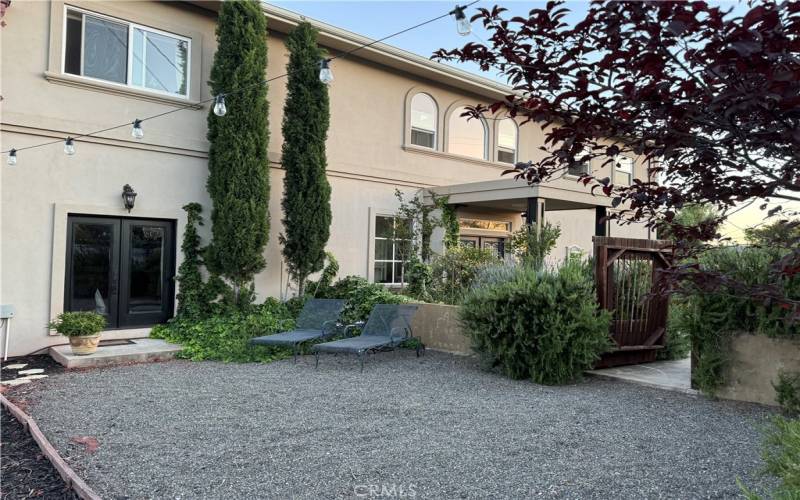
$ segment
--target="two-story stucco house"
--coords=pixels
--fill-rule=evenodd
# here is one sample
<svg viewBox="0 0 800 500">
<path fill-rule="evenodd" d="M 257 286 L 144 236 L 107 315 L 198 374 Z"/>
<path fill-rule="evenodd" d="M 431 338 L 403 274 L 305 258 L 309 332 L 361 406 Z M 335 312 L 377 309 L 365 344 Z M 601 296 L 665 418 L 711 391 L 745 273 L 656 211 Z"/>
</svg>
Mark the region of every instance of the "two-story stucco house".
<svg viewBox="0 0 800 500">
<path fill-rule="evenodd" d="M 109 327 L 104 339 L 146 337 L 150 325 L 167 320 L 175 309 L 174 271 L 182 258 L 178 249 L 185 224 L 184 204 L 199 201 L 208 217 L 211 206 L 205 186 L 207 176 L 206 105 L 197 104 L 211 97 L 206 83 L 216 45 L 214 32 L 218 2 L 14 1 L 6 12 L 2 36 L 1 150 L 19 149 L 17 165 L 0 164 L 0 304 L 12 304 L 16 310 L 9 349 L 10 356 L 30 353 L 64 341 L 47 330 L 47 320 L 66 310 L 95 309 L 107 314 Z M 526 221 L 550 220 L 563 228 L 554 257 L 563 257 L 572 245 L 591 253 L 591 237 L 600 234 L 648 238 L 647 228 L 596 223 L 610 204 L 574 181 L 579 172 L 534 188 L 500 174 L 515 160 L 537 158 L 544 135 L 537 125 L 518 126 L 513 120 L 467 121 L 459 116 L 464 105 L 493 102 L 509 93 L 508 87 L 378 42 L 334 63 L 335 80 L 330 84 L 331 120 L 327 149 L 333 219 L 328 247 L 340 261 L 341 275 L 354 274 L 393 285 L 400 278 L 390 244 L 382 240 L 396 210 L 395 188 L 414 196 L 426 188 L 447 196 L 458 209 L 463 243 L 502 250 L 504 239 Z M 271 236 L 265 252 L 268 266 L 255 280 L 259 297 L 284 294 L 288 283 L 279 248 L 281 186 L 281 122 L 286 80 L 270 83 Z M 264 4 L 269 30 L 268 78 L 284 73 L 288 55 L 283 40 L 301 16 Z M 134 139 L 128 127 L 74 140 L 75 155 L 64 154 L 64 139 L 191 104 L 190 108 L 145 123 L 143 139 Z M 320 43 L 334 55 L 370 41 L 362 36 L 317 22 Z M 633 159 L 622 159 L 620 168 L 606 167 L 617 184 L 646 177 L 645 168 Z M 138 193 L 132 211 L 124 208 L 121 193 L 127 183 Z M 53 145 L 29 150 L 21 148 L 50 140 Z"/>
</svg>

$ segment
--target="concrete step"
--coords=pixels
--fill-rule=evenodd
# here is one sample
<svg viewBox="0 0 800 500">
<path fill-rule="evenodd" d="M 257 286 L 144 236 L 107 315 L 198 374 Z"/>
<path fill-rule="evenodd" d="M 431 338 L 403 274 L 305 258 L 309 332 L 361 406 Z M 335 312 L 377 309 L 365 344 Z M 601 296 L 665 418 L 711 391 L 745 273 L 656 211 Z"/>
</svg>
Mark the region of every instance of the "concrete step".
<svg viewBox="0 0 800 500">
<path fill-rule="evenodd" d="M 158 339 L 143 338 L 130 340 L 128 344 L 99 346 L 95 353 L 88 355 L 77 355 L 73 354 L 69 345 L 54 346 L 49 349 L 50 356 L 57 362 L 67 368 L 86 368 L 128 363 L 162 361 L 175 358 L 176 354 L 181 350 L 181 346 Z"/>
</svg>

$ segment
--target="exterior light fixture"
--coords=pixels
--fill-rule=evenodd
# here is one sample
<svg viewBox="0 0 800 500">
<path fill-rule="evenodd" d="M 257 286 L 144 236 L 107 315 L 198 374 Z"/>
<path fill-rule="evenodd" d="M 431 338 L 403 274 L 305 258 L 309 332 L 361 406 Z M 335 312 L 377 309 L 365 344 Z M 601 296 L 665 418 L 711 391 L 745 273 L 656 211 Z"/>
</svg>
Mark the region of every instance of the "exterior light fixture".
<svg viewBox="0 0 800 500">
<path fill-rule="evenodd" d="M 68 136 L 65 140 L 64 149 L 64 153 L 70 156 L 74 155 L 76 151 L 73 138 L 69 137 Z"/>
<path fill-rule="evenodd" d="M 321 82 L 327 85 L 333 81 L 334 77 L 332 71 L 330 67 L 330 59 L 324 59 L 319 62 L 320 67 L 319 78 Z"/>
<path fill-rule="evenodd" d="M 463 36 L 468 36 L 471 32 L 471 25 L 469 20 L 466 16 L 465 12 L 466 6 L 457 6 L 449 13 L 454 16 L 456 21 L 457 32 Z"/>
<path fill-rule="evenodd" d="M 7 163 L 9 166 L 15 166 L 17 163 L 17 158 L 16 153 L 17 153 L 16 149 L 11 149 L 9 152 L 8 156 Z"/>
<path fill-rule="evenodd" d="M 134 207 L 135 201 L 137 194 L 129 184 L 125 184 L 123 188 L 122 195 L 121 195 L 124 203 L 124 207 L 128 210 L 129 214 Z"/>
<path fill-rule="evenodd" d="M 225 98 L 224 94 L 220 94 L 214 97 L 214 102 L 213 111 L 215 115 L 221 117 L 226 115 L 227 111 L 225 102 Z"/>
<path fill-rule="evenodd" d="M 133 126 L 131 134 L 134 139 L 140 140 L 144 137 L 144 133 L 143 129 L 141 125 L 141 119 L 134 119 Z"/>
</svg>

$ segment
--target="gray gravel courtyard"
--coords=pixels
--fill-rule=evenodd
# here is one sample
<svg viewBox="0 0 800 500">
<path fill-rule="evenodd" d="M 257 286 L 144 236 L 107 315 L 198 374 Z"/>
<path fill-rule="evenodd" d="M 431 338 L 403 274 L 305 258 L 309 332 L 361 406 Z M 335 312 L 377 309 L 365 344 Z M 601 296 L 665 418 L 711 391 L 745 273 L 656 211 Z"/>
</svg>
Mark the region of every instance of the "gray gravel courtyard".
<svg viewBox="0 0 800 500">
<path fill-rule="evenodd" d="M 408 350 L 371 356 L 362 375 L 353 356 L 323 356 L 319 370 L 313 369 L 313 357 L 261 365 L 178 361 L 71 372 L 40 382 L 28 408 L 48 438 L 103 498 L 327 498 L 336 497 L 405 498 L 725 498 L 738 496 L 737 476 L 750 485 L 765 485 L 759 474 L 760 427 L 771 413 L 762 407 L 718 401 L 618 382 L 595 379 L 564 387 L 546 387 L 482 372 L 473 359 L 432 352 L 418 359 Z M 77 436 L 95 436 L 100 447 L 91 455 L 70 440 Z"/>
</svg>

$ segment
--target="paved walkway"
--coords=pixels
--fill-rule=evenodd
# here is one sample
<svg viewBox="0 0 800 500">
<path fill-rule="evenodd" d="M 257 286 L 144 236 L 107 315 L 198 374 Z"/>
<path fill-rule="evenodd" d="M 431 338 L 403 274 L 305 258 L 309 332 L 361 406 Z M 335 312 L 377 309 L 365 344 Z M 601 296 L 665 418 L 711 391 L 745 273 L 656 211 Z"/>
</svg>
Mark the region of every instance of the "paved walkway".
<svg viewBox="0 0 800 500">
<path fill-rule="evenodd" d="M 690 358 L 680 360 L 670 361 L 661 361 L 649 363 L 588 371 L 591 375 L 631 382 L 651 387 L 677 391 L 689 394 L 699 394 L 691 388 Z"/>
<path fill-rule="evenodd" d="M 771 411 L 756 405 L 716 401 L 609 380 L 591 379 L 571 386 L 547 387 L 481 372 L 475 359 L 432 352 L 418 359 L 408 351 L 370 355 L 362 375 L 354 356 L 323 356 L 317 371 L 311 357 L 265 364 L 234 364 L 176 361 L 67 372 L 24 387 L 39 390 L 29 397 L 29 409 L 51 441 L 102 498 L 411 498 L 455 499 L 460 498 L 738 498 L 737 478 L 758 489 L 769 485 L 759 476 L 761 429 Z M 100 445 L 93 453 L 73 441 L 77 437 L 95 437 Z"/>
</svg>

